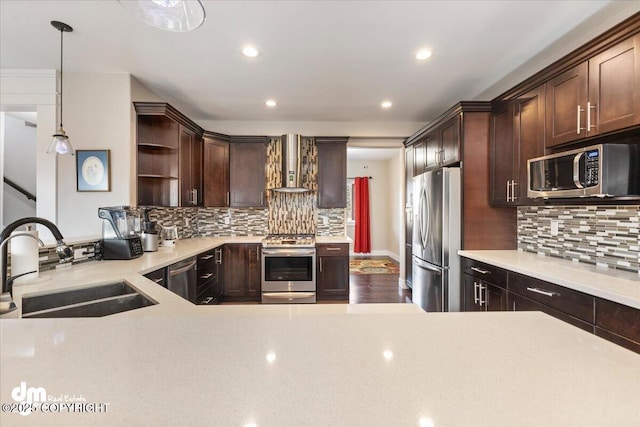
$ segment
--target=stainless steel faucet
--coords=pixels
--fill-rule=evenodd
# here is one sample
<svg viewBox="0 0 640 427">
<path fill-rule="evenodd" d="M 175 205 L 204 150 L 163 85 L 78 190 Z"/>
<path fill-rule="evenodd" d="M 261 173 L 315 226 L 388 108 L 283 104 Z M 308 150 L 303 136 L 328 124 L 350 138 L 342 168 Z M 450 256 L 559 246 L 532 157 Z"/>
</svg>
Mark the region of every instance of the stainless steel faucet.
<svg viewBox="0 0 640 427">
<path fill-rule="evenodd" d="M 5 308 L 0 306 L 0 315 L 5 314 L 9 312 L 13 311 L 18 308 L 13 301 L 10 292 L 3 292 L 0 296 L 0 302 L 7 302 L 10 304 Z M 30 234 L 26 232 L 18 232 L 11 235 L 0 243 L 0 251 L 6 248 L 8 242 L 12 239 L 16 237 L 23 236 L 32 238 L 36 240 L 40 246 L 45 246 L 41 239 L 34 235 Z M 11 289 L 13 281 L 17 278 L 24 275 L 33 273 L 36 271 L 32 271 L 13 276 L 7 279 L 7 287 Z"/>
<path fill-rule="evenodd" d="M 1 295 L 7 293 L 11 294 L 12 290 L 12 284 L 13 280 L 7 277 L 7 247 L 6 243 L 12 238 L 11 233 L 19 227 L 28 224 L 37 223 L 45 226 L 50 230 L 57 242 L 56 251 L 62 263 L 73 260 L 73 251 L 64 243 L 63 238 L 58 228 L 51 222 L 43 218 L 35 217 L 27 217 L 15 221 L 4 228 L 0 234 L 0 246 L 1 256 L 0 260 L 1 266 L 0 274 L 1 290 Z"/>
</svg>

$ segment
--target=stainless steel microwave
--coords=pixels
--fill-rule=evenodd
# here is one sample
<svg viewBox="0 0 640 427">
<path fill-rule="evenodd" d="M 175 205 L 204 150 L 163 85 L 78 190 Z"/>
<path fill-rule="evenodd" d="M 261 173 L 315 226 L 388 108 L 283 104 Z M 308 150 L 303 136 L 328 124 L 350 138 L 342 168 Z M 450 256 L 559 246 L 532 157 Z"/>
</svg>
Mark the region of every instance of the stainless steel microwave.
<svg viewBox="0 0 640 427">
<path fill-rule="evenodd" d="M 601 144 L 527 160 L 528 184 L 527 194 L 529 198 L 562 198 L 585 197 L 613 197 L 636 196 L 640 195 L 640 145 L 628 144 Z"/>
</svg>

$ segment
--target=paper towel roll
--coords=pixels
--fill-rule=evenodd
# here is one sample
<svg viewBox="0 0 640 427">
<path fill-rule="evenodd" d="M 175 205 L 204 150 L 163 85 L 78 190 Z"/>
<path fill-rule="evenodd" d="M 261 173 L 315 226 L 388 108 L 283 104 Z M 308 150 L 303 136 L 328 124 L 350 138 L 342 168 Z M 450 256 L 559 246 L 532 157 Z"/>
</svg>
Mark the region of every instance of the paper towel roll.
<svg viewBox="0 0 640 427">
<path fill-rule="evenodd" d="M 39 250 L 38 241 L 33 238 L 25 236 L 18 236 L 12 238 L 10 242 L 11 266 L 11 276 L 14 277 L 18 275 L 34 271 L 35 273 L 26 275 L 16 279 L 16 282 L 29 280 L 39 276 Z M 16 231 L 11 235 L 19 233 L 22 234 L 28 233 L 38 238 L 38 231 L 29 229 L 26 231 Z"/>
</svg>

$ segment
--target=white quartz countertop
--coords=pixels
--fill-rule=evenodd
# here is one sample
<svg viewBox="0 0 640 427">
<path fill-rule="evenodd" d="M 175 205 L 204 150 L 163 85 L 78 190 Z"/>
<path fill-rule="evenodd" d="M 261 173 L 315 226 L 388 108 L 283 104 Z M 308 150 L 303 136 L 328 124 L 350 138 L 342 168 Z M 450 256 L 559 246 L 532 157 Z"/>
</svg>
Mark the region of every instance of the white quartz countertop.
<svg viewBox="0 0 640 427">
<path fill-rule="evenodd" d="M 206 237 L 177 240 L 175 248 L 160 247 L 157 252 L 145 252 L 141 257 L 130 260 L 114 260 L 92 261 L 64 266 L 57 269 L 41 273 L 38 278 L 21 282 L 14 282 L 13 299 L 19 308 L 15 311 L 2 317 L 17 317 L 21 315 L 21 296 L 38 293 L 123 280 L 128 282 L 144 294 L 156 301 L 156 305 L 112 315 L 116 317 L 140 317 L 167 314 L 189 313 L 199 308 L 143 276 L 142 275 L 185 259 L 227 243 L 260 243 L 265 236 L 228 236 L 226 237 Z M 351 241 L 347 236 L 317 236 L 317 243 L 347 243 Z"/>
<path fill-rule="evenodd" d="M 344 304 L 313 305 L 212 307 L 186 315 L 135 318 L 119 317 L 96 319 L 12 319 L 0 321 L 0 399 L 2 403 L 1 426 L 175 426 L 179 425 L 234 426 L 510 426 L 637 426 L 640 419 L 640 356 L 545 314 L 532 312 L 466 313 L 425 313 L 410 304 L 352 306 Z M 15 407 L 11 392 L 24 382 L 26 387 L 42 388 L 48 405 L 36 404 L 36 412 L 26 416 L 8 412 Z"/>
<path fill-rule="evenodd" d="M 459 255 L 465 257 L 563 286 L 592 295 L 640 309 L 640 275 L 620 270 L 601 268 L 582 263 L 515 250 L 463 250 L 458 252 Z"/>
</svg>

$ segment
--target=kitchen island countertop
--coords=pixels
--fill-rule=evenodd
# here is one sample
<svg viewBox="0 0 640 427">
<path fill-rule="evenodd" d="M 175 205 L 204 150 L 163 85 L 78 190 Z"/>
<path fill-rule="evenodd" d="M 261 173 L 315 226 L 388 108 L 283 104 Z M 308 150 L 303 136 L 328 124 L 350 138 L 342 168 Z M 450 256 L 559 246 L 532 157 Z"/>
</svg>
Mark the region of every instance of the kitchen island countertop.
<svg viewBox="0 0 640 427">
<path fill-rule="evenodd" d="M 180 315 L 135 318 L 121 317 L 94 319 L 12 319 L 0 321 L 0 364 L 2 371 L 0 394 L 4 412 L 0 413 L 1 426 L 67 425 L 122 426 L 137 425 L 170 426 L 180 425 L 259 426 L 307 425 L 312 426 L 342 425 L 447 426 L 636 426 L 640 416 L 640 356 L 554 318 L 538 312 L 459 313 L 424 313 L 412 304 L 364 305 L 331 304 L 308 306 L 219 306 Z M 36 405 L 36 412 L 26 416 L 11 412 L 12 390 L 24 382 L 25 387 L 43 388 L 48 405 Z M 56 400 L 77 405 L 55 406 Z"/>
</svg>

